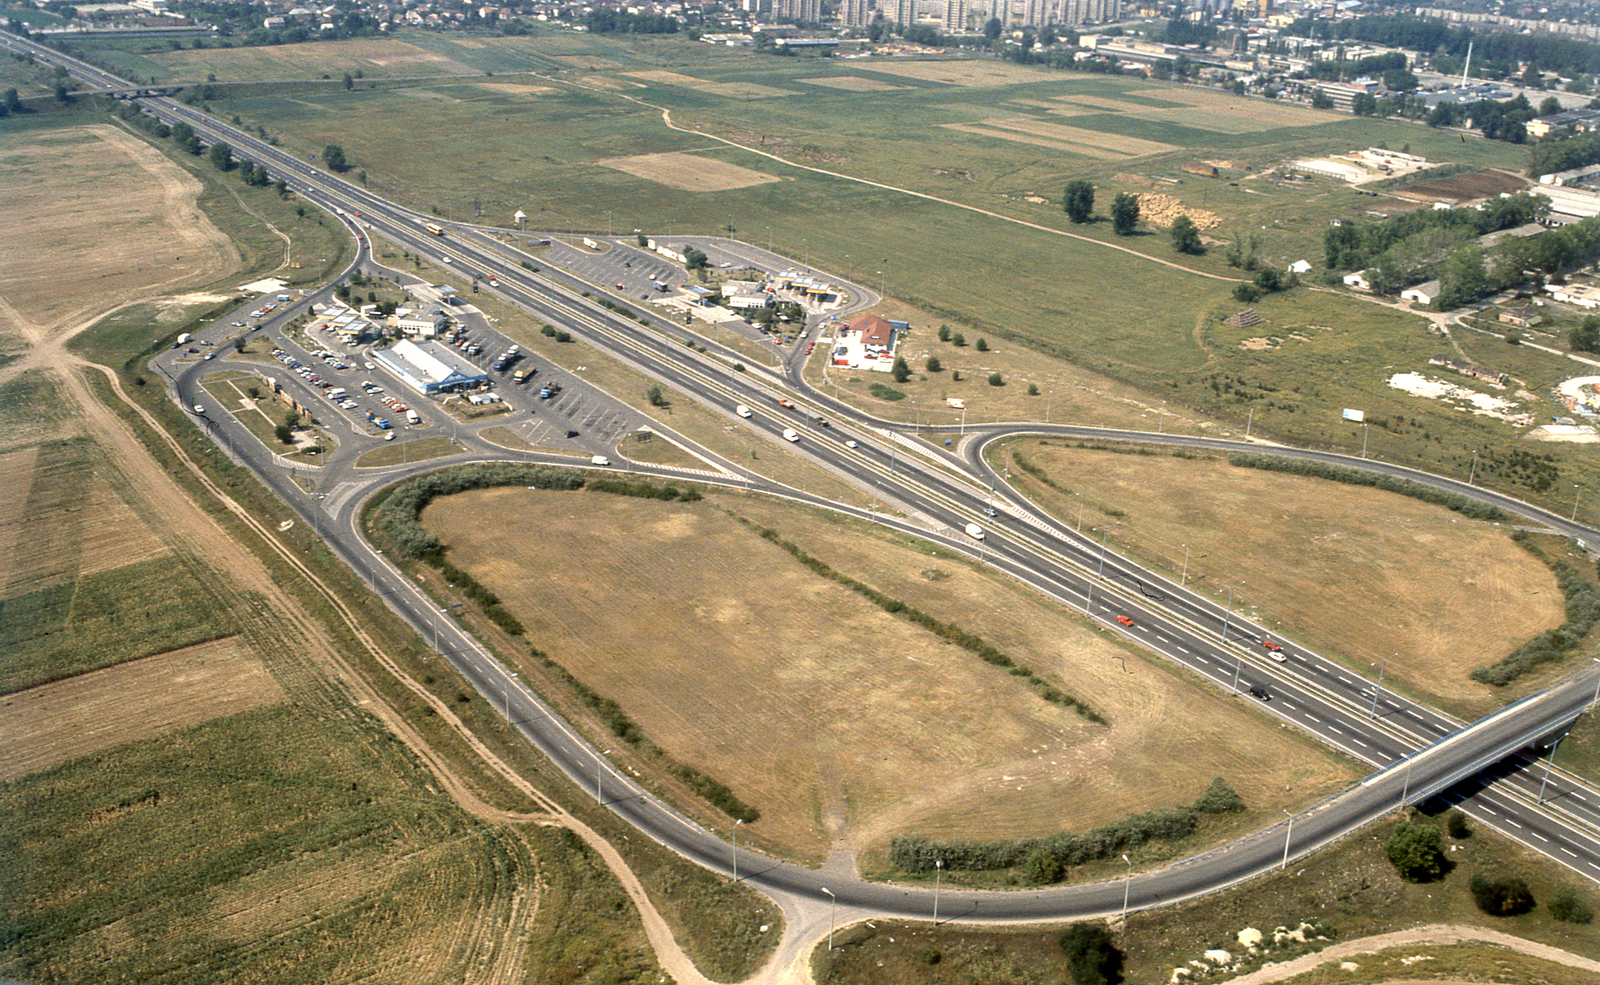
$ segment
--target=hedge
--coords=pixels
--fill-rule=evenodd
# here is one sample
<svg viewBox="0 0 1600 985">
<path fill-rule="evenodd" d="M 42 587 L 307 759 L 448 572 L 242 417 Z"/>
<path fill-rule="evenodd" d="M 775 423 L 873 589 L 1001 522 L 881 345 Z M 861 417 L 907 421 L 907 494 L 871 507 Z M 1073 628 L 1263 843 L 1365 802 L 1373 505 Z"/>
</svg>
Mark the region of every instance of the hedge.
<svg viewBox="0 0 1600 985">
<path fill-rule="evenodd" d="M 1228 456 L 1229 464 L 1238 467 L 1280 472 L 1390 491 L 1436 505 L 1440 505 L 1473 519 L 1495 522 L 1505 521 L 1510 517 L 1500 508 L 1462 495 L 1433 487 L 1410 479 L 1318 461 L 1252 453 L 1235 453 Z"/>
<path fill-rule="evenodd" d="M 375 526 L 387 533 L 403 556 L 426 560 L 436 565 L 442 561 L 442 549 L 437 537 L 423 528 L 419 521 L 421 512 L 433 499 L 469 490 L 517 485 L 550 490 L 574 490 L 583 487 L 584 478 L 574 471 L 546 466 L 500 463 L 456 467 L 408 479 L 395 486 L 375 509 L 373 519 Z"/>
<path fill-rule="evenodd" d="M 1559 661 L 1575 650 L 1600 618 L 1600 591 L 1571 565 L 1562 559 L 1546 557 L 1523 532 L 1519 531 L 1512 538 L 1545 562 L 1556 576 L 1565 601 L 1565 620 L 1562 626 L 1541 633 L 1522 644 L 1495 664 L 1473 670 L 1471 677 L 1478 682 L 1497 687 L 1503 687 L 1541 665 Z"/>
</svg>

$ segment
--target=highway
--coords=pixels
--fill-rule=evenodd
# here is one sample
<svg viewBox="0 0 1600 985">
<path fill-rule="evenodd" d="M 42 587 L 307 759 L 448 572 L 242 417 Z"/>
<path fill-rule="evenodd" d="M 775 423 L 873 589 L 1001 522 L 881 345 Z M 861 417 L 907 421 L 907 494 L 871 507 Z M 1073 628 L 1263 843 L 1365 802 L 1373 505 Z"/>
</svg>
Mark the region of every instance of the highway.
<svg viewBox="0 0 1600 985">
<path fill-rule="evenodd" d="M 184 105 L 161 97 L 143 103 L 167 122 L 186 121 L 207 141 L 223 140 L 285 180 L 306 199 L 343 216 L 354 230 L 380 234 L 415 252 L 497 280 L 489 291 L 566 330 L 776 443 L 787 426 L 802 431 L 797 451 L 898 505 L 903 517 L 857 510 L 776 485 L 732 463 L 723 463 L 725 479 L 890 526 L 980 559 L 1086 615 L 1214 685 L 1248 695 L 1252 686 L 1271 696 L 1260 708 L 1381 771 L 1337 797 L 1227 847 L 1121 882 L 1014 893 L 943 892 L 940 913 L 947 919 L 1040 920 L 1116 913 L 1127 891 L 1132 909 L 1193 897 L 1250 878 L 1336 839 L 1399 805 L 1448 790 L 1470 816 L 1600 882 L 1600 791 L 1557 771 L 1548 784 L 1524 750 L 1554 736 L 1594 699 L 1598 673 L 1587 666 L 1568 681 L 1471 727 L 1395 693 L 1321 655 L 1287 644 L 1280 663 L 1260 643 L 1267 632 L 1217 602 L 1190 591 L 1014 500 L 982 458 L 983 448 L 1003 436 L 1032 433 L 1174 444 L 1299 456 L 1396 474 L 1473 496 L 1592 544 L 1593 531 L 1499 494 L 1400 467 L 1321 452 L 1114 430 L 1030 424 L 968 428 L 955 456 L 930 448 L 897 423 L 872 419 L 802 383 L 792 353 L 780 369 L 730 370 L 738 354 L 697 335 L 703 353 L 682 344 L 690 330 L 649 314 L 643 325 L 577 295 L 593 287 L 552 270 L 530 274 L 513 248 L 467 227 L 452 226 L 448 237 L 431 236 L 421 226 L 435 220 L 395 205 Z M 520 732 L 585 790 L 595 782 L 605 806 L 657 840 L 715 870 L 730 871 L 731 847 L 623 776 L 422 595 L 361 536 L 356 517 L 368 494 L 403 474 L 440 467 L 440 460 L 387 471 L 337 499 L 311 499 L 237 423 L 219 415 L 210 426 L 240 460 L 313 525 L 331 549 L 497 705 L 506 703 Z M 934 900 L 927 890 L 846 880 L 764 858 L 741 849 L 740 875 L 768 892 L 822 899 L 824 884 L 842 904 L 860 911 L 929 918 Z M 8 35 L 1 42 L 63 65 L 91 84 L 127 86 L 120 78 Z M 571 465 L 571 458 L 508 451 L 469 436 L 456 460 L 508 459 Z M 170 367 L 175 399 L 191 407 L 204 362 Z M 981 543 L 960 532 L 969 521 L 985 526 Z M 740 402 L 757 409 L 748 421 L 732 415 Z M 800 397 L 793 411 L 776 404 L 783 393 Z M 953 434 L 954 427 L 925 427 L 923 435 Z M 630 462 L 635 472 L 680 475 Z M 1492 766 L 1483 783 L 1459 784 Z"/>
</svg>

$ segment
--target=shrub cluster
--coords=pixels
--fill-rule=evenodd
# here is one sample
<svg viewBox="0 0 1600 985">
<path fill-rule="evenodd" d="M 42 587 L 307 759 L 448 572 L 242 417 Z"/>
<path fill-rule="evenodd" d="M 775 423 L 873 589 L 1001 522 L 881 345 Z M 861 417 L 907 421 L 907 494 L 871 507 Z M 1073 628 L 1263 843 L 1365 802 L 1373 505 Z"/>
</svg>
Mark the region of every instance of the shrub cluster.
<svg viewBox="0 0 1600 985">
<path fill-rule="evenodd" d="M 962 840 L 935 842 L 919 836 L 897 836 L 891 841 L 890 863 L 902 871 L 924 873 L 932 871 L 939 860 L 947 870 L 981 871 L 1017 868 L 1030 883 L 1045 884 L 1059 881 L 1067 867 L 1112 858 L 1152 841 L 1180 839 L 1194 832 L 1198 824 L 1198 813 L 1243 810 L 1244 804 L 1226 781 L 1218 777 L 1192 807 L 1165 808 L 1137 814 L 1086 832 L 1066 832 L 1042 837 L 1014 839 L 989 842 Z"/>
<path fill-rule="evenodd" d="M 1031 669 L 1019 664 L 980 637 L 952 624 L 941 621 L 834 569 L 824 562 L 808 554 L 797 545 L 781 538 L 777 531 L 740 519 L 755 528 L 763 538 L 773 542 L 815 573 L 858 593 L 884 610 L 972 653 L 989 664 L 1007 669 L 1014 676 L 1025 679 L 1042 700 L 1071 708 L 1093 723 L 1105 725 L 1109 721 L 1082 700 L 1051 685 Z"/>
<path fill-rule="evenodd" d="M 1227 456 L 1232 466 L 1280 472 L 1354 485 L 1371 487 L 1393 492 L 1446 508 L 1473 519 L 1495 522 L 1507 520 L 1508 516 L 1498 507 L 1480 502 L 1463 495 L 1431 487 L 1409 479 L 1318 461 L 1260 454 L 1238 453 Z"/>
<path fill-rule="evenodd" d="M 719 781 L 692 767 L 676 762 L 672 767 L 672 773 L 703 798 L 732 818 L 749 824 L 761 817 L 758 809 L 741 801 L 732 791 Z"/>
<path fill-rule="evenodd" d="M 479 583 L 470 573 L 447 562 L 440 560 L 438 567 L 445 580 L 479 605 L 485 616 L 510 635 L 519 636 L 524 635 L 524 626 L 503 606 L 499 596 Z"/>
<path fill-rule="evenodd" d="M 893 402 L 906 398 L 904 393 L 884 384 L 874 382 L 869 387 L 869 393 L 874 397 L 881 400 Z"/>
<path fill-rule="evenodd" d="M 574 490 L 582 487 L 584 479 L 577 472 L 544 466 L 503 463 L 489 463 L 447 469 L 406 480 L 393 488 L 373 510 L 373 523 L 391 538 L 402 556 L 424 560 L 436 565 L 442 562 L 442 548 L 437 538 L 419 524 L 420 512 L 435 498 L 470 490 L 515 485 L 554 490 Z"/>
<path fill-rule="evenodd" d="M 1572 889 L 1563 887 L 1550 898 L 1548 905 L 1549 912 L 1554 919 L 1568 923 L 1584 925 L 1590 924 L 1593 919 L 1593 911 L 1589 904 Z"/>
<path fill-rule="evenodd" d="M 701 500 L 703 496 L 694 488 L 680 489 L 673 486 L 656 486 L 652 484 L 613 479 L 601 479 L 588 482 L 586 488 L 592 491 L 630 497 L 670 501 L 693 502 Z"/>
<path fill-rule="evenodd" d="M 1555 574 L 1565 600 L 1565 621 L 1562 626 L 1542 632 L 1522 644 L 1495 664 L 1474 670 L 1471 675 L 1474 680 L 1493 686 L 1502 687 L 1543 664 L 1559 661 L 1576 649 L 1600 618 L 1600 592 L 1572 566 L 1563 560 L 1545 557 L 1524 535 L 1515 537 L 1526 548 L 1542 558 Z"/>
<path fill-rule="evenodd" d="M 1476 873 L 1469 882 L 1469 889 L 1478 908 L 1486 914 L 1497 916 L 1513 916 L 1528 912 L 1535 906 L 1535 900 L 1525 880 L 1518 877 L 1488 877 Z"/>
<path fill-rule="evenodd" d="M 1068 967 L 1074 985 L 1112 985 L 1122 981 L 1123 954 L 1116 946 L 1110 931 L 1103 923 L 1084 923 L 1071 924 L 1059 937 L 1058 942 L 1067 959 Z"/>
<path fill-rule="evenodd" d="M 535 647 L 530 647 L 531 655 L 581 699 L 601 720 L 612 733 L 629 744 L 652 752 L 657 750 L 653 744 L 649 743 L 641 729 L 626 715 L 615 701 L 600 695 L 565 669 L 546 653 Z"/>
</svg>

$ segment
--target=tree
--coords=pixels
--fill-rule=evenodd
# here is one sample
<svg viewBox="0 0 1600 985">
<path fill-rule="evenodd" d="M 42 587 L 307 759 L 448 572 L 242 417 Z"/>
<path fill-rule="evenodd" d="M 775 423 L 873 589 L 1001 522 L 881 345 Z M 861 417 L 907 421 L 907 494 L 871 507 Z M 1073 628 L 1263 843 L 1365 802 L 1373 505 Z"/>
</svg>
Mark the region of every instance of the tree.
<svg viewBox="0 0 1600 985">
<path fill-rule="evenodd" d="M 343 78 L 343 86 L 346 91 L 353 89 L 354 83 L 353 77 L 347 71 Z"/>
<path fill-rule="evenodd" d="M 1538 110 L 1540 116 L 1546 116 L 1553 115 L 1561 111 L 1561 104 L 1558 98 L 1552 95 L 1547 97 L 1541 101 Z"/>
<path fill-rule="evenodd" d="M 326 166 L 331 170 L 341 174 L 349 168 L 345 153 L 340 145 L 330 144 L 325 147 L 322 153 L 322 158 Z"/>
<path fill-rule="evenodd" d="M 1003 26 L 998 17 L 992 17 L 985 23 L 983 31 L 985 38 L 990 41 L 997 40 L 1001 34 Z"/>
<path fill-rule="evenodd" d="M 1385 852 L 1401 877 L 1412 882 L 1428 882 L 1442 876 L 1446 859 L 1442 838 L 1438 829 L 1428 824 L 1402 822 L 1396 825 L 1385 845 Z"/>
<path fill-rule="evenodd" d="M 684 257 L 686 269 L 693 270 L 705 268 L 709 266 L 708 256 L 702 251 L 689 245 L 685 245 L 680 249 Z"/>
<path fill-rule="evenodd" d="M 639 247 L 648 247 L 648 238 L 641 232 L 636 234 L 636 242 Z"/>
<path fill-rule="evenodd" d="M 903 356 L 897 356 L 892 364 L 891 375 L 896 383 L 905 383 L 911 378 L 911 371 L 908 364 Z"/>
<path fill-rule="evenodd" d="M 13 114 L 19 114 L 25 111 L 19 97 L 18 91 L 15 87 L 6 89 L 4 96 L 4 104 L 7 110 Z"/>
<path fill-rule="evenodd" d="M 1573 350 L 1596 353 L 1600 353 L 1600 315 L 1589 315 L 1580 325 L 1569 332 L 1569 347 Z"/>
<path fill-rule="evenodd" d="M 1172 226 L 1170 231 L 1174 247 L 1180 253 L 1195 255 L 1202 255 L 1205 251 L 1198 228 L 1190 217 L 1185 214 L 1177 217 Z"/>
<path fill-rule="evenodd" d="M 937 334 L 940 341 L 945 342 L 951 341 L 951 331 L 948 325 L 942 323 Z"/>
<path fill-rule="evenodd" d="M 942 364 L 937 356 L 929 355 L 926 360 L 925 366 L 926 372 L 939 372 L 942 368 Z"/>
<path fill-rule="evenodd" d="M 660 385 L 652 385 L 647 392 L 647 399 L 651 406 L 659 408 L 666 407 L 668 402 Z"/>
<path fill-rule="evenodd" d="M 989 351 L 989 346 L 985 337 L 979 337 L 975 344 L 975 348 L 977 351 L 984 352 Z"/>
<path fill-rule="evenodd" d="M 1535 900 L 1525 880 L 1517 877 L 1503 877 L 1491 878 L 1476 873 L 1469 882 L 1469 889 L 1478 908 L 1485 913 L 1494 916 L 1513 916 L 1528 912 L 1535 906 Z"/>
<path fill-rule="evenodd" d="M 1369 93 L 1363 92 L 1355 95 L 1352 101 L 1352 111 L 1355 115 L 1368 116 L 1377 115 L 1378 107 L 1376 98 Z"/>
<path fill-rule="evenodd" d="M 225 171 L 231 170 L 234 165 L 231 145 L 220 141 L 211 147 L 209 154 L 210 161 L 218 170 Z"/>
<path fill-rule="evenodd" d="M 1552 917 L 1562 922 L 1588 925 L 1593 919 L 1593 911 L 1589 904 L 1572 889 L 1564 887 L 1556 891 L 1548 903 L 1548 908 Z"/>
<path fill-rule="evenodd" d="M 1313 94 L 1311 100 L 1312 108 L 1328 110 L 1334 108 L 1334 103 L 1331 97 L 1326 94 L 1323 89 L 1318 88 Z"/>
<path fill-rule="evenodd" d="M 952 344 L 958 347 L 962 347 L 966 345 L 966 341 L 962 333 L 957 332 L 952 335 L 950 340 Z"/>
<path fill-rule="evenodd" d="M 1112 935 L 1104 924 L 1084 922 L 1071 925 L 1060 935 L 1059 944 L 1065 955 L 1074 985 L 1118 985 L 1122 980 L 1123 955 L 1115 945 Z"/>
<path fill-rule="evenodd" d="M 1004 380 L 1002 374 L 998 372 L 994 372 L 989 376 L 987 381 L 990 386 L 995 387 L 999 387 L 1004 385 Z"/>
<path fill-rule="evenodd" d="M 1112 202 L 1110 210 L 1114 234 L 1126 236 L 1134 233 L 1140 220 L 1140 209 L 1138 195 L 1124 192 L 1116 195 Z"/>
<path fill-rule="evenodd" d="M 1063 202 L 1064 210 L 1073 223 L 1082 224 L 1092 220 L 1093 214 L 1095 190 L 1093 184 L 1086 180 L 1074 180 L 1066 185 Z"/>
<path fill-rule="evenodd" d="M 275 426 L 274 431 L 275 436 L 278 441 L 283 444 L 288 445 L 293 443 L 293 438 L 292 429 L 286 424 L 279 424 Z"/>
</svg>

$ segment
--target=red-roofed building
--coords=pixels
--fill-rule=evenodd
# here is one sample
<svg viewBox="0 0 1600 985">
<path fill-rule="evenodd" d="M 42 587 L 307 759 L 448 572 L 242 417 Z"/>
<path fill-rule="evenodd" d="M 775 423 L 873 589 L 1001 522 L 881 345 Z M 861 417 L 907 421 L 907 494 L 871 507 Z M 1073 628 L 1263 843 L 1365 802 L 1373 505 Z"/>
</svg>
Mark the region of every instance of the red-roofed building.
<svg viewBox="0 0 1600 985">
<path fill-rule="evenodd" d="M 848 324 L 847 328 L 858 336 L 862 345 L 869 347 L 879 347 L 892 351 L 896 338 L 896 329 L 888 320 L 873 314 L 867 314 L 859 317 Z"/>
</svg>

